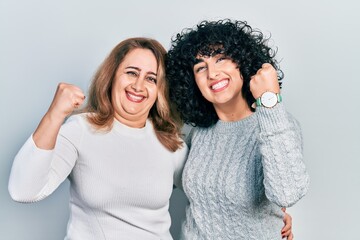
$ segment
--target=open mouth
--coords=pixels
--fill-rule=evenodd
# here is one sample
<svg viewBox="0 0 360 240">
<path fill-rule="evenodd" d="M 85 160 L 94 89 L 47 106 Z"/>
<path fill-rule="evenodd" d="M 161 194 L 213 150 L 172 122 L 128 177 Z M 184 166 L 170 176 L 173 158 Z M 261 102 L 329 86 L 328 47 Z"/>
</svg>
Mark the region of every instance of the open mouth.
<svg viewBox="0 0 360 240">
<path fill-rule="evenodd" d="M 223 79 L 225 80 L 221 80 L 215 83 L 214 83 L 210 86 L 211 90 L 216 92 L 221 91 L 227 87 L 229 83 L 229 80 L 227 79 Z"/>
<path fill-rule="evenodd" d="M 143 101 L 145 98 L 145 97 L 141 95 L 137 95 L 133 93 L 131 93 L 127 91 L 126 90 L 126 95 L 127 99 L 133 102 L 134 102 L 138 103 Z"/>
</svg>

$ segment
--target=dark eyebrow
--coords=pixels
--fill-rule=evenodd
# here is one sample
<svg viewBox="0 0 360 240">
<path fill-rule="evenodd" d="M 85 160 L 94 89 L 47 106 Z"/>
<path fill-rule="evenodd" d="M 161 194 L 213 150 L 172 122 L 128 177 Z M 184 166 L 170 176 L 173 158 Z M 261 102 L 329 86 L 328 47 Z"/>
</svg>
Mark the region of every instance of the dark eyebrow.
<svg viewBox="0 0 360 240">
<path fill-rule="evenodd" d="M 205 61 L 201 58 L 196 58 L 194 64 L 195 65 L 199 63 L 203 62 Z"/>
<path fill-rule="evenodd" d="M 133 69 L 134 69 L 138 71 L 140 71 L 142 70 L 138 67 L 133 66 L 129 66 L 124 69 L 130 69 L 128 68 Z M 148 72 L 147 73 L 147 74 L 151 74 L 157 76 L 157 74 L 151 71 L 150 71 Z"/>
</svg>

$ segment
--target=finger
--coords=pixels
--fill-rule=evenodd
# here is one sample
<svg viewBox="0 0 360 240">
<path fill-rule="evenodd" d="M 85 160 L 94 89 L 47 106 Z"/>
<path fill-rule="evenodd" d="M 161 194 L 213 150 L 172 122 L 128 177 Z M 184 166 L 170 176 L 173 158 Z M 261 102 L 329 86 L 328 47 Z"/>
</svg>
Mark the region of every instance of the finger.
<svg viewBox="0 0 360 240">
<path fill-rule="evenodd" d="M 280 209 L 284 212 L 286 212 L 286 208 L 285 209 L 284 207 Z"/>
<path fill-rule="evenodd" d="M 74 102 L 73 105 L 74 108 L 78 108 L 81 104 L 80 102 Z"/>
<path fill-rule="evenodd" d="M 281 233 L 283 233 L 287 231 L 291 230 L 291 226 L 292 228 L 291 223 L 288 223 L 282 228 Z"/>
<path fill-rule="evenodd" d="M 77 108 L 81 105 L 83 104 L 85 97 L 86 96 L 78 96 L 74 98 L 73 101 L 73 105 L 76 109 Z"/>
<path fill-rule="evenodd" d="M 86 98 L 84 94 L 80 93 L 75 93 L 77 94 L 74 94 L 72 98 L 77 102 L 83 102 L 85 99 Z"/>
<path fill-rule="evenodd" d="M 83 103 L 86 97 L 85 96 L 82 90 L 79 88 L 75 86 L 74 85 L 72 91 L 73 91 L 72 95 L 73 103 L 74 105 L 79 106 Z"/>
<path fill-rule="evenodd" d="M 282 229 L 282 233 L 287 231 L 290 230 L 291 230 L 292 224 L 292 218 L 289 214 L 285 213 L 283 220 L 283 221 L 285 225 Z"/>
<path fill-rule="evenodd" d="M 293 240 L 294 238 L 294 236 L 292 232 L 287 238 L 289 240 Z"/>
<path fill-rule="evenodd" d="M 271 68 L 273 66 L 269 63 L 264 63 L 263 65 L 262 63 L 262 68 L 265 69 Z"/>
<path fill-rule="evenodd" d="M 289 230 L 281 234 L 283 239 L 284 238 L 286 237 L 289 238 L 289 237 L 292 233 L 291 230 Z"/>
<path fill-rule="evenodd" d="M 263 72 L 268 70 L 266 69 L 269 69 L 272 65 L 268 63 L 263 63 L 265 64 L 261 64 L 263 65 L 257 70 L 256 75 L 261 75 L 262 73 Z"/>
<path fill-rule="evenodd" d="M 58 86 L 56 95 L 58 95 L 65 98 L 72 99 L 71 101 L 74 102 L 74 101 L 78 102 L 77 98 L 82 99 L 86 98 L 82 90 L 78 87 L 74 85 L 64 83 L 60 83 Z"/>
<path fill-rule="evenodd" d="M 79 88 L 75 86 L 74 85 L 72 91 L 74 95 L 80 98 L 83 98 L 84 100 L 85 96 L 82 90 Z"/>
<path fill-rule="evenodd" d="M 284 223 L 290 222 L 291 223 L 292 222 L 292 218 L 289 214 L 285 212 L 284 215 L 283 219 Z"/>
</svg>

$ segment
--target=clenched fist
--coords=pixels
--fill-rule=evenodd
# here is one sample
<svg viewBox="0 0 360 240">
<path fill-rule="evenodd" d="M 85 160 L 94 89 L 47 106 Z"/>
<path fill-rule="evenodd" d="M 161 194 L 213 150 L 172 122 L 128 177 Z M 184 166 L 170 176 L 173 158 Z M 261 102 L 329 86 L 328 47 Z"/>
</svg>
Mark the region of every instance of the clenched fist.
<svg viewBox="0 0 360 240">
<path fill-rule="evenodd" d="M 55 95 L 51 104 L 49 108 L 48 113 L 54 117 L 61 119 L 62 118 L 63 119 L 69 115 L 84 102 L 85 96 L 80 88 L 74 85 L 69 84 L 65 83 L 60 83 L 57 88 Z"/>
<path fill-rule="evenodd" d="M 277 75 L 277 71 L 275 69 L 271 64 L 267 63 L 266 63 L 262 65 L 262 66 L 257 72 L 254 76 L 251 77 L 250 84 L 250 90 L 252 94 L 255 99 L 259 98 L 264 92 L 268 91 L 276 93 L 280 93 L 280 88 Z"/>
</svg>

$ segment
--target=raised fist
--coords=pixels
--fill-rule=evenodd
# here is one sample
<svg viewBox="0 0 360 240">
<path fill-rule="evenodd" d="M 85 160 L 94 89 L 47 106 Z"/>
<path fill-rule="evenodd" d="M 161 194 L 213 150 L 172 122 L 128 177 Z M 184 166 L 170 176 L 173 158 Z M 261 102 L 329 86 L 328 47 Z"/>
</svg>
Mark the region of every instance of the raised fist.
<svg viewBox="0 0 360 240">
<path fill-rule="evenodd" d="M 52 102 L 49 108 L 48 113 L 49 113 L 53 116 L 59 118 L 64 118 L 69 115 L 84 102 L 85 96 L 80 88 L 77 87 L 77 86 L 65 83 L 60 83 L 58 86 Z"/>
<path fill-rule="evenodd" d="M 250 86 L 250 90 L 252 94 L 255 99 L 259 98 L 264 92 L 268 91 L 276 93 L 280 93 L 280 88 L 277 75 L 277 71 L 275 69 L 271 64 L 267 63 L 266 63 L 262 65 L 262 66 L 257 72 L 255 75 L 251 77 Z"/>
</svg>

